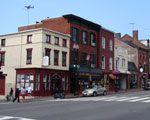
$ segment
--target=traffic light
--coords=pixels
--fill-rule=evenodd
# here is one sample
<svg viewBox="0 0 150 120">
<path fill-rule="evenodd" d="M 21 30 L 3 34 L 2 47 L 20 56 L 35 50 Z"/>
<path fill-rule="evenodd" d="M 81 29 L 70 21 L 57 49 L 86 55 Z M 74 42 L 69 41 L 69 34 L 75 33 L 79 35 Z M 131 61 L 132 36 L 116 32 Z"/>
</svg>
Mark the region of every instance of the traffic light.
<svg viewBox="0 0 150 120">
<path fill-rule="evenodd" d="M 80 68 L 80 65 L 77 65 L 73 64 L 73 68 L 78 67 L 76 68 Z"/>
<path fill-rule="evenodd" d="M 74 68 L 77 66 L 74 64 L 73 67 Z"/>
</svg>

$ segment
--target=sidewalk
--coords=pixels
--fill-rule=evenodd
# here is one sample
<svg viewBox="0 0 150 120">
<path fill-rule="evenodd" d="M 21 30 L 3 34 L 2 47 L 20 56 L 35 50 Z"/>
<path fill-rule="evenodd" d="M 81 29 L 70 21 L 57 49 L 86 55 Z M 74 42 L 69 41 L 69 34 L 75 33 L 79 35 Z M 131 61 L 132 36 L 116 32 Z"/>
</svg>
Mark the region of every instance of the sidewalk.
<svg viewBox="0 0 150 120">
<path fill-rule="evenodd" d="M 45 100 L 54 99 L 53 96 L 26 96 L 26 98 L 25 102 L 38 101 L 40 101 Z M 107 92 L 108 95 L 113 94 L 118 94 L 132 92 L 142 91 L 145 89 L 142 88 L 138 88 L 140 89 L 135 89 L 121 90 L 117 91 L 119 92 L 111 91 Z M 79 96 L 74 96 L 74 94 L 68 93 L 70 94 L 66 94 L 65 99 L 74 98 L 82 97 L 82 94 L 77 95 Z M 6 102 L 10 102 L 11 101 L 6 101 L 6 99 L 0 99 L 0 103 Z M 20 95 L 20 99 L 22 102 L 22 98 Z"/>
</svg>

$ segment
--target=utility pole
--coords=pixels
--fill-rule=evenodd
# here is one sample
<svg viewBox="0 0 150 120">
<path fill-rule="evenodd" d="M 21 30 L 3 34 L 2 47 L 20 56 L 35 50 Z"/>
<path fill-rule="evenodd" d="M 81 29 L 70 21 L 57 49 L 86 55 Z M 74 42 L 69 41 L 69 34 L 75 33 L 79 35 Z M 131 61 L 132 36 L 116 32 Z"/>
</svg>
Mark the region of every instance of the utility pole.
<svg viewBox="0 0 150 120">
<path fill-rule="evenodd" d="M 26 10 L 27 8 L 28 20 L 28 26 L 30 21 L 29 16 L 29 11 L 32 7 L 33 8 L 35 7 L 30 5 L 29 6 L 25 6 Z"/>
</svg>

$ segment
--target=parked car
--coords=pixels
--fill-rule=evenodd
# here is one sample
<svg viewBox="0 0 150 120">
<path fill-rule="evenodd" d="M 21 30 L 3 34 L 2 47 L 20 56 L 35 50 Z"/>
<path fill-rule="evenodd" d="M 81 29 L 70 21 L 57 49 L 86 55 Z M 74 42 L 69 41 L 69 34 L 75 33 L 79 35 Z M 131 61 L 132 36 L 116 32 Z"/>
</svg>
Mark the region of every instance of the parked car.
<svg viewBox="0 0 150 120">
<path fill-rule="evenodd" d="M 150 90 L 150 80 L 147 80 L 145 85 L 145 89 L 148 90 Z"/>
<path fill-rule="evenodd" d="M 96 96 L 101 94 L 106 95 L 107 93 L 106 88 L 101 86 L 102 85 L 92 85 L 94 86 L 90 86 L 87 90 L 86 88 L 83 92 L 82 90 L 82 95 L 85 96 Z"/>
</svg>

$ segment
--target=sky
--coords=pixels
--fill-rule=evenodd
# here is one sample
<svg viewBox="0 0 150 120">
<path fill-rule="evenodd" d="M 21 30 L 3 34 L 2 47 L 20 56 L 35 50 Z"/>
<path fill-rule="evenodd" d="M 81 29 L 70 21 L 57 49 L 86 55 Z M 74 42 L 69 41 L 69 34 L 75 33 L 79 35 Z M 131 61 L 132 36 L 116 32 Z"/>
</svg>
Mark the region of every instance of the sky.
<svg viewBox="0 0 150 120">
<path fill-rule="evenodd" d="M 121 33 L 121 35 L 128 34 L 132 36 L 132 31 L 134 30 L 138 30 L 139 35 L 139 39 L 150 39 L 150 0 L 0 0 L 0 13 L 1 17 L 0 22 L 0 35 L 5 34 L 14 33 L 18 31 L 18 27 L 36 23 L 36 21 L 40 21 L 47 18 L 48 17 L 52 18 L 54 17 L 58 17 L 67 14 L 73 14 L 93 22 L 102 26 L 103 27 L 115 32 L 116 33 Z M 35 7 L 29 10 L 29 23 L 28 22 L 28 14 L 27 9 L 24 7 L 30 5 Z"/>
</svg>

